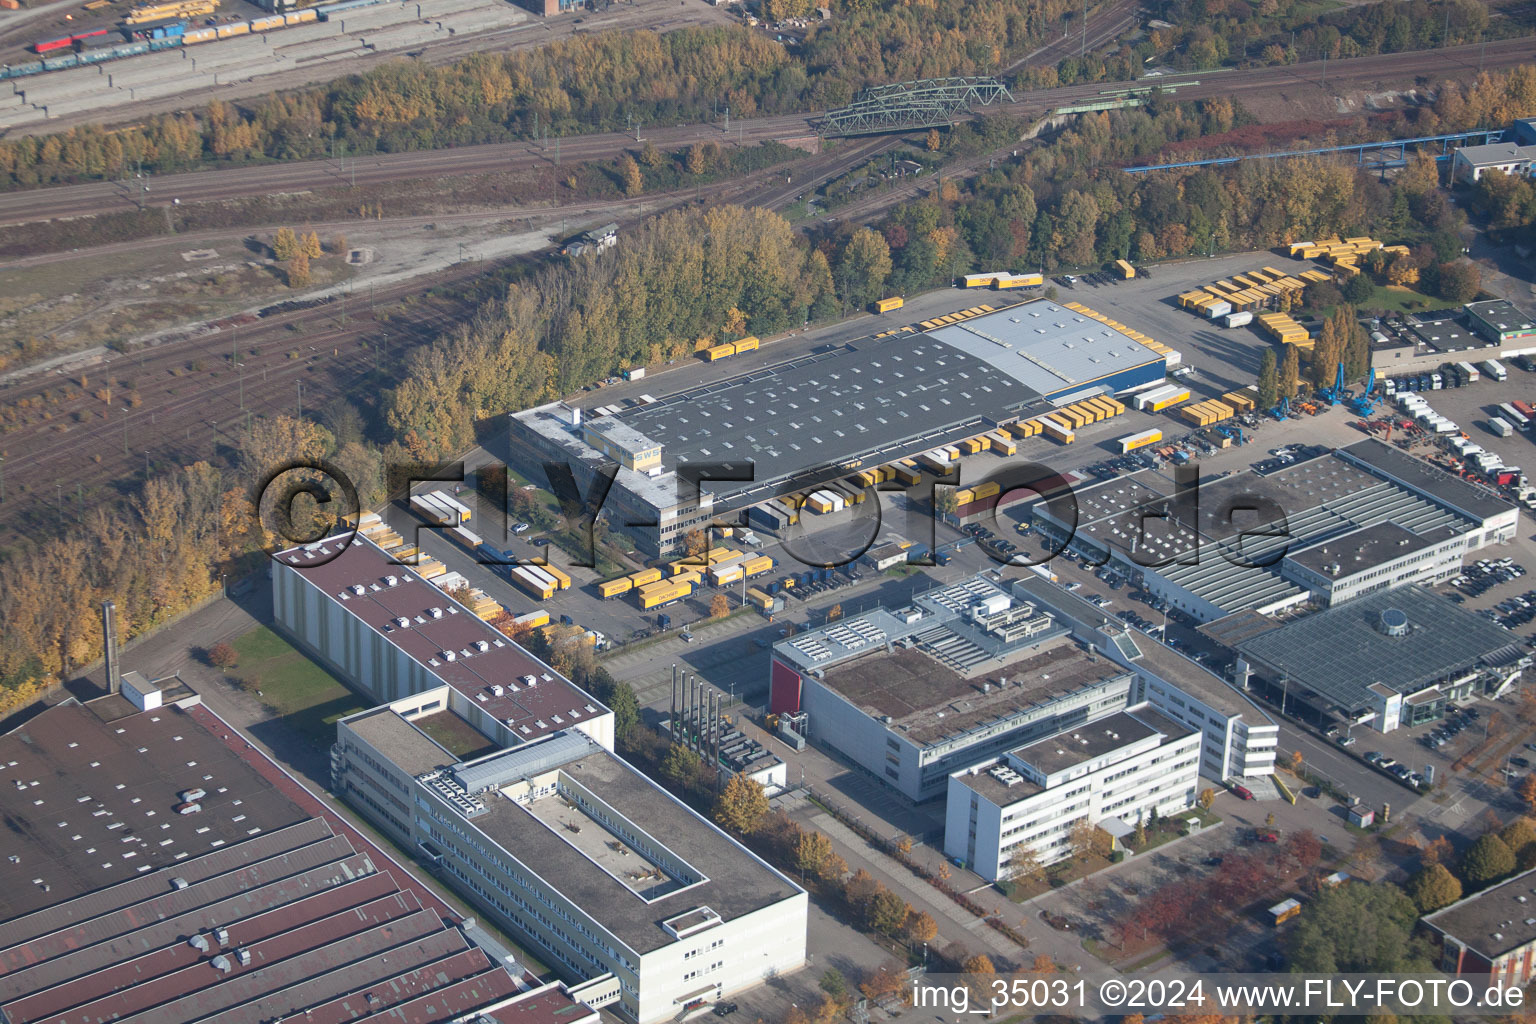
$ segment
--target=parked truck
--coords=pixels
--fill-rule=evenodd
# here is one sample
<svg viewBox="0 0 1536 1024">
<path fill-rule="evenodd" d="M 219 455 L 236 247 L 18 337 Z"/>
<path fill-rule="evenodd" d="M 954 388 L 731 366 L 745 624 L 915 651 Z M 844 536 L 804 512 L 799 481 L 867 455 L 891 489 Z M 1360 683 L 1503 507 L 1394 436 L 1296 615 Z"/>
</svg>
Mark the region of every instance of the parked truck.
<svg viewBox="0 0 1536 1024">
<path fill-rule="evenodd" d="M 1491 379 L 1502 382 L 1508 380 L 1508 373 L 1505 367 L 1499 361 L 1490 359 L 1480 364 L 1482 369 Z"/>
<path fill-rule="evenodd" d="M 1247 325 L 1252 322 L 1253 316 L 1251 311 L 1238 312 L 1230 313 L 1223 317 L 1224 326 L 1228 328 L 1233 328 Z"/>
</svg>

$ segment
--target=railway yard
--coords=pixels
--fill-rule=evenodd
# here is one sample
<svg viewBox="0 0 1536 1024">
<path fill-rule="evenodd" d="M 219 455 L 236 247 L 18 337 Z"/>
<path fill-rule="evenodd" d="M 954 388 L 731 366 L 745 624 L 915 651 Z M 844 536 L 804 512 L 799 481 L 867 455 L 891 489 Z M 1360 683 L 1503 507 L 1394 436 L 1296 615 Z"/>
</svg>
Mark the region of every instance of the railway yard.
<svg viewBox="0 0 1536 1024">
<path fill-rule="evenodd" d="M 117 106 L 279 76 L 291 85 L 290 70 L 323 70 L 327 78 L 337 73 L 328 64 L 355 58 L 407 51 L 471 35 L 482 39 L 525 22 L 528 16 L 504 0 L 427 0 L 419 3 L 383 3 L 328 13 L 325 18 L 285 24 L 283 19 L 263 16 L 235 22 L 223 21 L 214 30 L 220 37 L 136 56 L 7 80 L 10 93 L 0 93 L 0 127 L 19 127 L 88 111 L 107 116 Z M 255 25 L 279 22 L 269 29 L 255 29 Z"/>
</svg>

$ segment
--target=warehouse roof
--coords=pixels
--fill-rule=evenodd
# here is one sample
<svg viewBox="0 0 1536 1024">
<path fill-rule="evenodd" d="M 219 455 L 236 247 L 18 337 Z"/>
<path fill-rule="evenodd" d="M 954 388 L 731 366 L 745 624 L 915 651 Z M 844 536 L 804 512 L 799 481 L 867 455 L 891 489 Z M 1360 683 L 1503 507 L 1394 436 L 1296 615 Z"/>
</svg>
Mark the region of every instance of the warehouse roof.
<svg viewBox="0 0 1536 1024">
<path fill-rule="evenodd" d="M 459 930 L 446 907 L 360 835 L 322 820 L 320 804 L 205 709 L 150 711 L 106 723 L 77 704 L 47 710 L 0 740 L 0 765 L 25 787 L 0 786 L 0 807 L 10 823 L 16 870 L 46 877 L 48 889 L 31 881 L 6 884 L 0 912 L 0 1015 L 10 1022 L 177 1024 L 244 1024 L 258 1005 L 264 1017 L 339 1024 L 375 1014 L 401 1024 L 429 1024 L 505 1003 L 517 995 L 519 984 Z M 204 788 L 200 812 L 182 815 L 169 810 L 185 788 Z"/>
<path fill-rule="evenodd" d="M 1386 522 L 1352 530 L 1333 538 L 1305 547 L 1287 556 L 1291 561 L 1330 580 L 1355 575 L 1381 565 L 1401 559 L 1432 546 L 1432 542 L 1394 523 Z"/>
<path fill-rule="evenodd" d="M 1444 678 L 1493 661 L 1502 662 L 1516 639 L 1509 632 L 1418 585 L 1370 594 L 1299 619 L 1236 645 L 1239 652 L 1272 677 L 1288 675 L 1292 694 L 1311 691 L 1333 705 L 1350 712 L 1371 706 L 1370 685 L 1382 681 L 1400 693 L 1411 693 Z M 1382 631 L 1382 613 L 1396 610 L 1406 615 L 1406 634 L 1392 637 Z"/>
<path fill-rule="evenodd" d="M 1041 299 L 932 330 L 930 335 L 995 367 L 999 372 L 1015 378 L 1042 395 L 1051 396 L 1081 389 L 1125 370 L 1161 361 L 1164 356 L 1109 325 L 1046 299 Z"/>
<path fill-rule="evenodd" d="M 413 777 L 438 768 L 454 764 L 458 759 L 432 740 L 422 731 L 387 706 L 373 709 L 345 719 L 346 725 L 361 738 L 377 749 L 384 752 L 407 774 Z"/>
<path fill-rule="evenodd" d="M 1375 476 L 1391 480 L 1423 494 L 1480 524 L 1489 518 L 1510 512 L 1517 506 L 1492 492 L 1473 485 L 1375 438 L 1369 438 L 1338 450 L 1337 456 L 1358 466 Z"/>
<path fill-rule="evenodd" d="M 899 334 L 881 339 L 869 339 L 686 391 L 618 414 L 622 421 L 663 446 L 663 464 L 669 471 L 681 463 L 717 463 L 751 471 L 758 482 L 792 475 L 812 466 L 836 465 L 908 438 L 937 437 L 943 430 L 986 417 L 1006 420 L 1039 400 L 1040 394 L 1016 374 L 1000 373 L 985 361 L 930 334 Z"/>
<path fill-rule="evenodd" d="M 1512 303 L 1503 299 L 1497 299 L 1468 304 L 1465 308 L 1468 314 L 1500 332 L 1521 331 L 1529 331 L 1536 327 L 1531 318 Z M 1536 159 L 1536 146 L 1524 147 L 1527 159 Z"/>
<path fill-rule="evenodd" d="M 1521 873 L 1506 881 L 1423 917 L 1425 924 L 1465 944 L 1474 951 L 1491 960 L 1511 951 L 1536 941 L 1536 919 L 1530 907 L 1536 902 L 1536 870 Z"/>
<path fill-rule="evenodd" d="M 293 568 L 326 600 L 359 620 L 422 666 L 428 673 L 465 695 L 487 714 L 506 724 L 518 739 L 527 742 L 609 713 L 605 706 L 584 691 L 361 535 L 343 534 L 278 553 L 274 559 Z"/>
</svg>

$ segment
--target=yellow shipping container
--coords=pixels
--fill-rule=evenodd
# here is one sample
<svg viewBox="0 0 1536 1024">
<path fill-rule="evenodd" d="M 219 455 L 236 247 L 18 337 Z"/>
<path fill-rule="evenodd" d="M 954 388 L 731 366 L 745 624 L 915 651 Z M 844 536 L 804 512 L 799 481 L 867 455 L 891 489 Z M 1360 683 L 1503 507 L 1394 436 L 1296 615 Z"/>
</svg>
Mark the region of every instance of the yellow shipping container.
<svg viewBox="0 0 1536 1024">
<path fill-rule="evenodd" d="M 662 579 L 663 575 L 661 569 L 652 567 L 637 571 L 629 576 L 633 586 L 637 588 L 652 584 Z"/>
<path fill-rule="evenodd" d="M 606 600 L 624 594 L 633 588 L 633 581 L 628 577 L 620 577 L 620 578 L 599 583 L 598 588 L 600 596 Z"/>
<path fill-rule="evenodd" d="M 242 21 L 219 26 L 217 29 L 217 35 L 219 39 L 229 38 L 242 35 L 249 34 L 250 30 L 250 23 Z"/>
<path fill-rule="evenodd" d="M 1045 435 L 1063 444 L 1071 444 L 1075 439 L 1075 432 L 1064 425 L 1049 418 L 1044 418 L 1042 422 L 1042 430 Z"/>
<path fill-rule="evenodd" d="M 703 351 L 703 355 L 706 361 L 712 362 L 728 357 L 734 353 L 734 346 L 730 343 L 707 347 Z"/>
<path fill-rule="evenodd" d="M 755 350 L 759 348 L 759 339 L 753 335 L 733 342 L 734 353 L 739 354 L 743 352 Z"/>
<path fill-rule="evenodd" d="M 1015 441 L 1000 431 L 990 436 L 992 450 L 1006 456 L 1011 456 L 1017 453 L 1017 445 Z"/>
<path fill-rule="evenodd" d="M 572 581 L 571 577 L 559 569 L 551 565 L 540 566 L 545 572 L 554 578 L 559 589 L 568 589 L 572 586 Z"/>
<path fill-rule="evenodd" d="M 648 588 L 640 591 L 639 604 L 643 611 L 689 596 L 693 589 L 692 585 L 687 583 L 668 582 L 652 589 Z"/>
<path fill-rule="evenodd" d="M 759 555 L 747 560 L 743 564 L 743 570 L 748 577 L 754 576 L 770 570 L 774 568 L 774 561 L 772 557 L 765 555 Z"/>
<path fill-rule="evenodd" d="M 904 303 L 904 299 L 900 297 L 890 297 L 878 301 L 875 305 L 877 313 L 887 313 L 903 307 Z"/>
</svg>

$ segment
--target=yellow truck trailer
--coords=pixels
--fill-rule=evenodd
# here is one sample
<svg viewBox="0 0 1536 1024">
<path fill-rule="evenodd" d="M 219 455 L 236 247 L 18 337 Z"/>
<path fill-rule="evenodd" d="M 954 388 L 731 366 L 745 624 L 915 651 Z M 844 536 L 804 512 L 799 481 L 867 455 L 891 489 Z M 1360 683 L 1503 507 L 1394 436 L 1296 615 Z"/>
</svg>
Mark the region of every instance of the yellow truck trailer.
<svg viewBox="0 0 1536 1024">
<path fill-rule="evenodd" d="M 630 577 L 626 576 L 611 580 L 598 583 L 598 592 L 604 600 L 619 596 L 633 589 L 633 581 Z"/>
<path fill-rule="evenodd" d="M 661 580 L 663 575 L 661 569 L 653 567 L 631 573 L 629 577 L 634 588 L 640 588 Z"/>
<path fill-rule="evenodd" d="M 1128 280 L 1134 278 L 1136 274 L 1135 268 L 1129 263 L 1123 259 L 1115 260 L 1115 267 L 1123 279 Z"/>
<path fill-rule="evenodd" d="M 733 344 L 728 343 L 708 347 L 702 350 L 702 354 L 704 359 L 709 362 L 713 362 L 733 355 L 735 351 Z"/>
<path fill-rule="evenodd" d="M 745 352 L 759 349 L 760 339 L 754 336 L 750 336 L 731 343 L 735 354 L 740 354 Z"/>
<path fill-rule="evenodd" d="M 652 584 L 637 590 L 639 605 L 642 610 L 648 610 L 665 605 L 688 596 L 693 592 L 693 584 L 676 581 L 665 581 L 667 582 Z"/>
<path fill-rule="evenodd" d="M 874 311 L 881 314 L 890 312 L 904 307 L 904 299 L 901 297 L 890 297 L 876 301 L 874 305 Z"/>
<path fill-rule="evenodd" d="M 554 578 L 558 588 L 562 590 L 569 589 L 572 585 L 572 580 L 570 576 L 561 570 L 552 565 L 539 566 L 544 572 Z"/>
<path fill-rule="evenodd" d="M 1003 290 L 1022 287 L 1040 287 L 1043 283 L 1043 275 L 1038 273 L 1010 275 L 999 277 L 994 283 L 993 287 L 997 290 Z"/>
<path fill-rule="evenodd" d="M 1075 441 L 1075 431 L 1068 422 L 1060 419 L 1053 414 L 1049 414 L 1041 418 L 1042 430 L 1045 435 L 1063 444 L 1069 444 Z"/>
</svg>

